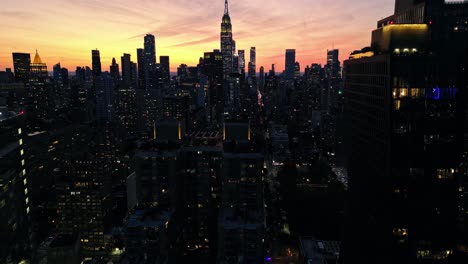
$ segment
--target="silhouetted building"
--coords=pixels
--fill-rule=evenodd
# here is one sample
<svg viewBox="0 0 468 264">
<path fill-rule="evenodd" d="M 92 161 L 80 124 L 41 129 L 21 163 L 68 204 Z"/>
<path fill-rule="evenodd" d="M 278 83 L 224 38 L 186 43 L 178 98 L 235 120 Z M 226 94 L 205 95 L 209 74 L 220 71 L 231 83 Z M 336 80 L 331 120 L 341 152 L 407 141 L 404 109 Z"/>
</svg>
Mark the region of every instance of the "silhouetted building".
<svg viewBox="0 0 468 264">
<path fill-rule="evenodd" d="M 13 261 L 17 263 L 26 258 L 29 254 L 29 215 L 31 210 L 30 205 L 30 193 L 28 173 L 25 166 L 27 158 L 23 142 L 25 130 L 24 124 L 25 120 L 23 113 L 6 112 L 2 111 L 0 113 L 0 185 L 3 189 L 0 193 L 0 228 L 1 232 L 0 247 L 0 262 L 5 263 L 9 261 Z"/>
<path fill-rule="evenodd" d="M 124 54 L 121 58 L 122 75 L 122 79 L 125 84 L 129 86 L 131 86 L 132 82 L 132 68 L 131 55 L 129 54 Z"/>
<path fill-rule="evenodd" d="M 115 86 L 116 85 L 117 85 L 119 80 L 120 80 L 119 64 L 117 64 L 115 58 L 113 58 L 112 61 L 112 63 L 110 67 L 110 73 L 112 78 L 113 78 Z"/>
<path fill-rule="evenodd" d="M 101 64 L 100 54 L 99 50 L 95 49 L 97 50 L 92 50 L 92 64 L 93 78 L 95 78 L 100 75 L 102 71 Z"/>
<path fill-rule="evenodd" d="M 29 82 L 29 76 L 30 70 L 31 58 L 29 53 L 13 53 L 12 52 L 14 69 L 15 79 L 16 82 L 21 82 L 25 83 Z"/>
<path fill-rule="evenodd" d="M 296 53 L 296 50 L 294 49 L 288 49 L 286 50 L 285 61 L 285 79 L 288 80 L 292 80 L 294 79 L 295 71 Z"/>
<path fill-rule="evenodd" d="M 170 82 L 171 77 L 170 74 L 170 60 L 169 56 L 160 56 L 160 65 L 161 77 L 164 84 L 168 85 Z"/>
<path fill-rule="evenodd" d="M 114 110 L 114 81 L 111 75 L 107 71 L 96 78 L 95 82 L 96 96 L 96 114 L 98 119 L 109 122 L 113 121 L 114 115 L 115 115 Z"/>
<path fill-rule="evenodd" d="M 345 64 L 345 90 L 346 106 L 345 111 L 349 133 L 347 137 L 348 147 L 349 202 L 346 240 L 344 244 L 344 263 L 434 263 L 442 259 L 447 260 L 457 254 L 457 244 L 461 234 L 457 228 L 460 164 L 462 160 L 464 111 L 462 90 L 466 88 L 466 81 L 460 78 L 467 61 L 467 28 L 459 21 L 465 21 L 468 14 L 468 3 L 457 1 L 450 3 L 439 1 L 397 1 L 395 14 L 378 22 L 378 28 L 372 32 L 372 47 L 353 52 Z"/>
</svg>

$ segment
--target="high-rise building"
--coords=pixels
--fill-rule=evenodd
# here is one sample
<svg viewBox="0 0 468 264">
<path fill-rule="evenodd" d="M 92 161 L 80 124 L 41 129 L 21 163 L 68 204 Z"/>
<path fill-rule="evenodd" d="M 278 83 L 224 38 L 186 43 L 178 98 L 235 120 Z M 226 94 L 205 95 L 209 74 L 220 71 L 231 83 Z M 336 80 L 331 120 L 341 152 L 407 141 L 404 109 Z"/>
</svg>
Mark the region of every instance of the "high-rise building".
<svg viewBox="0 0 468 264">
<path fill-rule="evenodd" d="M 155 36 L 151 34 L 147 34 L 144 38 L 144 56 L 145 64 L 144 66 L 145 88 L 147 92 L 151 92 L 153 95 L 157 86 L 157 82 L 156 55 Z"/>
<path fill-rule="evenodd" d="M 257 86 L 256 67 L 256 49 L 255 47 L 251 47 L 250 52 L 250 60 L 248 66 L 248 79 L 249 89 L 251 93 L 253 93 L 257 91 Z"/>
<path fill-rule="evenodd" d="M 49 84 L 50 80 L 47 69 L 47 65 L 43 63 L 39 55 L 36 50 L 36 54 L 34 59 L 30 66 L 29 85 L 30 109 L 35 116 L 41 118 L 47 118 L 48 114 L 52 112 L 52 99 L 51 90 Z"/>
<path fill-rule="evenodd" d="M 327 78 L 332 79 L 336 79 L 340 77 L 340 66 L 339 55 L 339 51 L 338 49 L 334 49 L 332 50 L 328 50 L 327 53 L 327 65 L 326 63 Z"/>
<path fill-rule="evenodd" d="M 169 56 L 160 56 L 160 66 L 162 79 L 164 84 L 169 84 L 170 82 L 171 77 L 170 76 L 170 60 Z"/>
<path fill-rule="evenodd" d="M 245 59 L 245 50 L 239 50 L 238 52 L 239 60 L 239 64 L 240 72 L 241 74 L 245 74 L 245 64 L 246 66 Z"/>
<path fill-rule="evenodd" d="M 53 66 L 53 81 L 56 88 L 57 89 L 63 89 L 63 83 L 61 67 L 60 63 L 59 63 Z"/>
<path fill-rule="evenodd" d="M 95 78 L 100 75 L 102 71 L 101 64 L 100 51 L 96 49 L 94 50 L 92 50 L 92 64 L 93 78 Z"/>
<path fill-rule="evenodd" d="M 285 55 L 285 79 L 288 80 L 293 80 L 294 78 L 295 69 L 296 55 L 296 50 L 294 49 L 287 49 Z"/>
<path fill-rule="evenodd" d="M 141 48 L 137 49 L 137 54 L 138 74 L 139 82 L 138 84 L 140 89 L 146 89 L 146 77 L 145 79 L 146 73 L 146 69 L 145 50 Z"/>
<path fill-rule="evenodd" d="M 11 112 L 0 112 L 0 185 L 3 189 L 0 193 L 0 228 L 1 232 L 0 247 L 0 262 L 5 263 L 17 263 L 24 259 L 29 255 L 29 240 L 28 236 L 29 216 L 31 210 L 30 205 L 30 193 L 28 172 L 25 167 L 27 158 L 24 145 L 25 120 L 24 115 Z"/>
<path fill-rule="evenodd" d="M 464 252 L 457 252 L 460 247 L 456 242 L 466 245 L 466 240 L 458 228 L 460 187 L 459 182 L 463 170 L 459 166 L 467 161 L 463 154 L 465 106 L 462 102 L 466 100 L 462 91 L 466 89 L 467 35 L 466 19 L 468 15 L 468 3 L 460 1 L 409 1 L 397 1 L 394 15 L 379 21 L 376 28 L 372 33 L 372 46 L 352 53 L 345 63 L 345 113 L 349 134 L 346 139 L 348 152 L 349 203 L 344 250 L 344 263 L 434 263 L 451 259 Z"/>
<path fill-rule="evenodd" d="M 225 7 L 224 14 L 222 18 L 221 29 L 220 39 L 221 43 L 221 52 L 223 56 L 223 78 L 226 79 L 229 77 L 232 72 L 233 62 L 233 44 L 232 27 L 231 20 L 229 15 L 228 2 L 229 1 L 225 0 Z"/>
<path fill-rule="evenodd" d="M 260 91 L 263 91 L 265 83 L 265 76 L 264 67 L 262 66 L 260 67 L 259 76 L 259 87 Z"/>
<path fill-rule="evenodd" d="M 97 117 L 101 120 L 109 122 L 113 121 L 114 113 L 114 81 L 111 75 L 107 72 L 106 72 L 97 77 L 95 81 L 96 95 L 96 111 Z"/>
<path fill-rule="evenodd" d="M 29 82 L 29 76 L 30 70 L 31 58 L 29 53 L 13 53 L 12 52 L 14 69 L 15 79 L 16 82 L 21 82 L 25 83 Z"/>
<path fill-rule="evenodd" d="M 131 55 L 129 54 L 123 54 L 123 56 L 121 58 L 122 75 L 122 79 L 125 84 L 129 86 L 132 84 L 132 68 Z"/>
<path fill-rule="evenodd" d="M 110 67 L 110 73 L 112 78 L 113 78 L 115 86 L 117 84 L 120 79 L 119 64 L 117 64 L 115 58 L 113 58 L 112 61 L 112 63 Z"/>
<path fill-rule="evenodd" d="M 248 76 L 252 78 L 255 78 L 256 76 L 256 49 L 255 47 L 251 47 L 250 52 L 250 58 L 248 70 Z"/>
</svg>

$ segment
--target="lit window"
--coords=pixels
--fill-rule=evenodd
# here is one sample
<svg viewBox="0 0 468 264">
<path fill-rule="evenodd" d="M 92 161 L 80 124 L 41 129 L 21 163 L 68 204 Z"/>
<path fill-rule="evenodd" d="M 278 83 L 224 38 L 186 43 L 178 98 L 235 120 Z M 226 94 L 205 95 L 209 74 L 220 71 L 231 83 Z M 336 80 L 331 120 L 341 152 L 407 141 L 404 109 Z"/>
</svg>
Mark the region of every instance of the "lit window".
<svg viewBox="0 0 468 264">
<path fill-rule="evenodd" d="M 23 156 L 24 154 L 24 150 L 22 148 L 20 151 L 20 155 Z"/>
<path fill-rule="evenodd" d="M 399 100 L 395 100 L 394 103 L 394 110 L 400 110 L 401 105 L 401 101 Z"/>
<path fill-rule="evenodd" d="M 25 166 L 25 162 L 24 158 L 21 162 L 21 165 L 24 166 Z"/>
<path fill-rule="evenodd" d="M 22 133 L 22 129 L 20 128 L 18 128 L 18 135 L 21 135 Z"/>
<path fill-rule="evenodd" d="M 23 145 L 23 140 L 21 139 L 19 139 L 19 145 Z"/>
</svg>

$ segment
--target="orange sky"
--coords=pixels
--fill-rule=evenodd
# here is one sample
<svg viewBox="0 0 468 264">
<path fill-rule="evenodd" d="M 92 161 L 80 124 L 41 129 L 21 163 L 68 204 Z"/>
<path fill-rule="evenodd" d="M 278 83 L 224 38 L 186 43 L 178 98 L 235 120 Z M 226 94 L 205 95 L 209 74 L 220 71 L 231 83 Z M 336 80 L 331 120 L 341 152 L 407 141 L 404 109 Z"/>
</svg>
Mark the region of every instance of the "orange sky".
<svg viewBox="0 0 468 264">
<path fill-rule="evenodd" d="M 0 70 L 12 66 L 12 52 L 27 52 L 33 55 L 36 48 L 51 72 L 53 64 L 59 63 L 73 72 L 77 66 L 91 66 L 91 50 L 97 48 L 101 51 L 102 70 L 108 70 L 113 56 L 120 63 L 120 56 L 124 53 L 130 53 L 136 62 L 136 49 L 143 46 L 143 37 L 147 32 L 156 35 L 157 56 L 169 54 L 172 72 L 182 63 L 195 65 L 204 52 L 219 48 L 219 38 L 220 24 L 224 9 L 224 0 L 115 0 L 111 1 L 95 0 L 17 0 L 3 2 L 0 17 L 2 24 L 2 36 L 0 40 Z M 394 0 L 272 0 L 268 1 L 230 0 L 230 14 L 233 26 L 233 33 L 238 49 L 249 50 L 250 46 L 257 47 L 257 68 L 264 66 L 267 70 L 275 63 L 278 72 L 284 69 L 284 50 L 290 48 L 296 49 L 296 60 L 300 62 L 302 68 L 313 63 L 324 63 L 326 58 L 326 49 L 339 48 L 341 61 L 347 58 L 350 52 L 369 45 L 371 30 L 376 28 L 376 21 L 393 13 Z"/>
</svg>

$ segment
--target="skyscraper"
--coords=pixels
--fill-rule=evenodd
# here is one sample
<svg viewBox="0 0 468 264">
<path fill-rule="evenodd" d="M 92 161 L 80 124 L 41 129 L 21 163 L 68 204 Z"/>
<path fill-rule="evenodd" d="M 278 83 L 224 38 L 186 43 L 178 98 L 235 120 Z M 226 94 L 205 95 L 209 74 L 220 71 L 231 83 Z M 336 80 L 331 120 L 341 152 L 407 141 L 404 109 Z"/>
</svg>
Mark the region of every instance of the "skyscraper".
<svg viewBox="0 0 468 264">
<path fill-rule="evenodd" d="M 137 58 L 138 70 L 139 84 L 139 88 L 142 89 L 146 89 L 146 80 L 145 78 L 146 74 L 146 69 L 145 50 L 141 48 L 137 49 Z"/>
<path fill-rule="evenodd" d="M 21 82 L 25 83 L 29 82 L 29 76 L 31 60 L 30 55 L 29 53 L 12 53 L 13 59 L 14 68 L 15 80 L 17 82 Z"/>
<path fill-rule="evenodd" d="M 327 61 L 326 68 L 327 78 L 332 79 L 336 79 L 340 77 L 340 66 L 339 55 L 339 51 L 338 49 L 334 49 L 332 50 L 328 50 L 327 53 Z"/>
<path fill-rule="evenodd" d="M 92 64 L 93 78 L 95 78 L 101 74 L 102 70 L 101 66 L 100 51 L 96 49 L 94 50 L 92 50 Z"/>
<path fill-rule="evenodd" d="M 238 52 L 239 60 L 239 64 L 240 72 L 241 74 L 245 74 L 245 50 L 239 50 Z"/>
<path fill-rule="evenodd" d="M 114 112 L 114 106 L 113 108 L 114 100 L 114 81 L 111 75 L 107 72 L 106 72 L 97 77 L 95 81 L 96 91 L 96 112 L 97 116 L 100 120 L 109 122 L 113 120 Z"/>
<path fill-rule="evenodd" d="M 131 77 L 132 73 L 131 74 L 132 69 L 131 62 L 131 55 L 129 54 L 123 54 L 122 58 L 121 56 L 122 74 L 122 78 L 125 84 L 126 84 L 129 86 L 131 85 L 132 79 Z"/>
<path fill-rule="evenodd" d="M 117 84 L 118 80 L 120 80 L 119 65 L 118 63 L 117 65 L 115 58 L 113 58 L 112 61 L 112 63 L 110 67 L 110 72 L 112 79 L 113 77 L 114 83 L 115 84 Z"/>
<path fill-rule="evenodd" d="M 248 72 L 248 76 L 252 78 L 255 78 L 256 76 L 256 49 L 255 47 L 251 47 L 250 52 L 250 59 Z"/>
<path fill-rule="evenodd" d="M 163 81 L 166 85 L 169 84 L 170 80 L 170 60 L 169 56 L 160 56 L 160 67 L 162 79 Z"/>
<path fill-rule="evenodd" d="M 156 56 L 155 37 L 151 34 L 147 34 L 144 38 L 144 57 L 145 63 L 144 67 L 145 87 L 146 91 L 151 91 L 152 95 L 157 85 L 156 66 L 155 68 L 156 62 Z"/>
<path fill-rule="evenodd" d="M 221 29 L 220 39 L 221 43 L 221 52 L 223 56 L 223 76 L 226 80 L 232 72 L 233 62 L 233 44 L 232 27 L 231 20 L 229 15 L 228 2 L 229 1 L 225 0 L 225 7 L 224 14 L 222 18 Z"/>
<path fill-rule="evenodd" d="M 294 49 L 287 49 L 285 55 L 285 79 L 289 80 L 293 80 L 294 78 L 295 69 L 296 55 L 296 50 Z"/>
<path fill-rule="evenodd" d="M 50 80 L 48 74 L 47 65 L 43 63 L 37 51 L 34 59 L 30 66 L 29 83 L 29 96 L 31 99 L 30 109 L 37 117 L 42 118 L 46 118 L 48 114 L 52 110 L 51 99 L 51 90 L 48 84 Z"/>
<path fill-rule="evenodd" d="M 0 247 L 0 262 L 4 263 L 19 262 L 28 254 L 28 220 L 31 209 L 30 193 L 28 173 L 25 166 L 26 162 L 25 146 L 23 142 L 25 126 L 24 128 L 25 119 L 24 115 L 6 111 L 0 113 L 0 185 L 3 189 L 0 193 L 0 228 L 1 232 Z"/>
<path fill-rule="evenodd" d="M 468 2 L 432 1 L 397 1 L 395 14 L 379 21 L 376 28 L 372 33 L 372 46 L 352 53 L 345 63 L 345 112 L 349 134 L 346 140 L 348 146 L 349 204 L 344 250 L 344 263 L 437 263 L 442 259 L 446 260 L 456 255 L 457 243 L 463 236 L 457 226 L 459 219 L 459 179 L 463 177 L 459 167 L 462 160 L 467 161 L 463 154 L 464 136 L 463 125 L 466 121 L 463 90 L 467 88 L 466 79 L 460 76 L 466 76 L 467 46 L 467 27 L 462 27 L 460 21 L 467 21 Z M 332 52 L 331 62 L 336 56 Z"/>
</svg>

